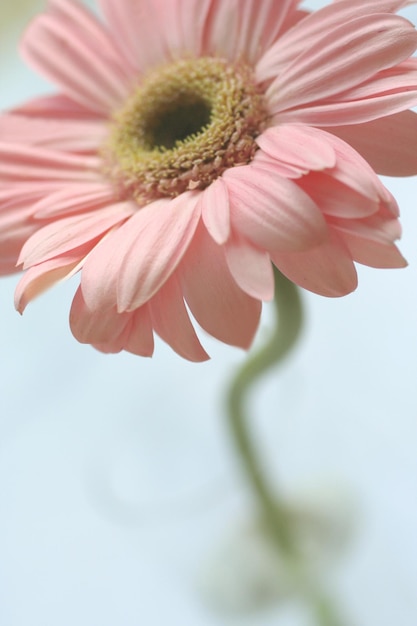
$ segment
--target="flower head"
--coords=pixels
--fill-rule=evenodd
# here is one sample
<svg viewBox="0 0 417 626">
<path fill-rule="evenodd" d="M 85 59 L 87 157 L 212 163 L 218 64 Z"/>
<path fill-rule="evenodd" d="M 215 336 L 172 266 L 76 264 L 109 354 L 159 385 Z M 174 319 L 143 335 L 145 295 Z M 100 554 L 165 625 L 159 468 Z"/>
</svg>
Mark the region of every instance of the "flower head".
<svg viewBox="0 0 417 626">
<path fill-rule="evenodd" d="M 59 87 L 57 95 L 38 98 L 0 117 L 0 271 L 7 274 L 22 266 L 26 271 L 16 290 L 16 306 L 20 312 L 33 297 L 57 282 L 80 271 L 81 278 L 69 318 L 75 338 L 108 353 L 124 349 L 139 355 L 152 355 L 155 332 L 185 358 L 198 361 L 207 358 L 190 319 L 190 312 L 203 329 L 223 342 L 247 348 L 258 326 L 262 302 L 274 296 L 273 264 L 294 283 L 325 296 L 343 296 L 356 288 L 357 280 L 354 261 L 376 267 L 402 267 L 406 263 L 393 242 L 400 236 L 397 204 L 375 174 L 409 175 L 417 172 L 417 117 L 409 108 L 417 104 L 417 62 L 411 56 L 417 47 L 417 34 L 412 24 L 394 13 L 408 3 L 404 0 L 338 0 L 313 14 L 301 9 L 297 0 L 98 0 L 105 20 L 100 21 L 76 0 L 50 0 L 47 10 L 31 23 L 22 41 L 22 53 L 27 62 Z"/>
</svg>

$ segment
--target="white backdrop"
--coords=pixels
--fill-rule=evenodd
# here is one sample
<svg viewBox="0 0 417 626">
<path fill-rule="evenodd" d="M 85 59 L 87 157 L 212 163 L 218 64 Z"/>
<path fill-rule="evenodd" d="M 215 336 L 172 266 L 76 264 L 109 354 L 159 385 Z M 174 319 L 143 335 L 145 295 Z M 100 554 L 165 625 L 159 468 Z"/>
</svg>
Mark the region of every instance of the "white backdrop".
<svg viewBox="0 0 417 626">
<path fill-rule="evenodd" d="M 74 341 L 68 327 L 68 311 L 78 278 L 51 291 L 30 305 L 22 318 L 13 309 L 13 297 L 17 276 L 0 280 L 0 623 L 4 626 L 161 626 L 206 626 L 244 624 L 250 626 L 301 626 L 301 618 L 291 608 L 266 611 L 260 615 L 214 609 L 200 588 L 206 562 L 244 520 L 250 505 L 230 448 L 222 412 L 221 396 L 234 367 L 246 357 L 242 352 L 206 340 L 212 361 L 198 365 L 185 362 L 160 342 L 152 361 L 125 354 L 106 356 Z M 285 367 L 267 378 L 254 402 L 255 419 L 265 458 L 289 495 L 331 484 L 353 503 L 357 532 L 332 584 L 350 619 L 347 626 L 414 626 L 417 622 L 417 454 L 417 249 L 416 179 L 384 180 L 400 202 L 404 232 L 401 248 L 411 266 L 404 270 L 383 271 L 360 268 L 359 290 L 344 299 L 330 300 L 305 293 L 306 325 L 302 340 Z M 24 16 L 6 28 L 1 5 L 2 38 L 0 50 L 0 105 L 2 109 L 50 88 L 20 64 L 16 51 L 17 32 L 25 20 Z M 417 23 L 416 6 L 404 12 Z M 309 0 L 311 9 L 326 4 Z M 268 327 L 267 306 L 262 330 Z M 221 562 L 215 576 L 222 577 Z"/>
</svg>

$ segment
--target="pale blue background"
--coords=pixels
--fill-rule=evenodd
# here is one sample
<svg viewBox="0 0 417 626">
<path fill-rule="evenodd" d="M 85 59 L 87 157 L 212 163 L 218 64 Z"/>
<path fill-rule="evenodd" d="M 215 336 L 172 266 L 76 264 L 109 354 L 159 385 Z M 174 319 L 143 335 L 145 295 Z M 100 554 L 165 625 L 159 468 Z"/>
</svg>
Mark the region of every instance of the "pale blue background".
<svg viewBox="0 0 417 626">
<path fill-rule="evenodd" d="M 104 356 L 74 341 L 68 327 L 68 311 L 78 278 L 42 296 L 20 317 L 12 306 L 17 276 L 0 280 L 0 625 L 7 626 L 129 626 L 302 625 L 302 618 L 291 609 L 249 616 L 214 611 L 201 593 L 199 582 L 206 561 L 246 515 L 249 502 L 231 454 L 223 421 L 221 395 L 234 366 L 245 358 L 242 352 L 206 340 L 213 361 L 202 365 L 188 364 L 159 342 L 152 361 L 128 355 Z M 360 268 L 360 286 L 353 295 L 335 301 L 304 293 L 307 320 L 303 340 L 284 369 L 266 380 L 255 404 L 265 458 L 291 495 L 328 482 L 350 495 L 359 514 L 355 541 L 332 583 L 351 618 L 349 626 L 414 626 L 417 622 L 417 396 L 417 234 L 416 179 L 385 181 L 400 202 L 404 234 L 400 247 L 411 265 L 406 270 L 382 271 Z M 33 76 L 18 60 L 15 49 L 19 25 L 11 26 L 0 47 L 0 106 L 4 108 L 47 89 L 45 83 Z M 417 22 L 416 7 L 403 12 Z M 309 1 L 313 9 L 326 3 Z M 263 329 L 269 326 L 267 309 Z"/>
</svg>

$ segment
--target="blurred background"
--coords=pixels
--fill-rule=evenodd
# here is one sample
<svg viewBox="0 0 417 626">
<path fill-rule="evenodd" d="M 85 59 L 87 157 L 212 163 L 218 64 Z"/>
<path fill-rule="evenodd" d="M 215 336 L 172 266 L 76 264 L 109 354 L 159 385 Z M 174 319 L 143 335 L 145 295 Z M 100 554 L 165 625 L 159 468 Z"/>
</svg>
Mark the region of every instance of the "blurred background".
<svg viewBox="0 0 417 626">
<path fill-rule="evenodd" d="M 297 605 L 263 603 L 262 588 L 250 598 L 251 575 L 262 560 L 244 533 L 251 514 L 251 502 L 231 447 L 221 403 L 228 381 L 245 354 L 205 339 L 212 361 L 198 365 L 185 362 L 159 341 L 152 360 L 125 354 L 106 356 L 74 341 L 68 326 L 68 312 L 78 277 L 35 300 L 22 317 L 12 308 L 16 276 L 0 280 L 0 623 L 5 626 L 158 626 L 169 623 L 177 626 L 302 626 L 309 621 Z M 352 526 L 352 537 L 341 560 L 326 577 L 347 617 L 346 626 L 414 626 L 417 622 L 417 393 L 417 246 L 416 179 L 384 180 L 400 203 L 404 235 L 400 246 L 410 265 L 406 270 L 384 271 L 359 267 L 359 288 L 353 295 L 333 301 L 304 292 L 306 322 L 302 340 L 284 367 L 268 376 L 253 397 L 254 422 L 265 462 L 288 498 L 302 503 L 331 493 L 330 510 Z M 16 45 L 28 18 L 45 4 L 34 0 L 16 0 L 0 5 L 0 109 L 4 109 L 34 95 L 54 91 L 20 62 Z M 269 329 L 271 311 L 266 307 L 258 342 Z M 402 13 L 417 23 L 417 7 L 410 7 Z M 314 10 L 327 3 L 311 0 L 305 4 Z"/>
</svg>

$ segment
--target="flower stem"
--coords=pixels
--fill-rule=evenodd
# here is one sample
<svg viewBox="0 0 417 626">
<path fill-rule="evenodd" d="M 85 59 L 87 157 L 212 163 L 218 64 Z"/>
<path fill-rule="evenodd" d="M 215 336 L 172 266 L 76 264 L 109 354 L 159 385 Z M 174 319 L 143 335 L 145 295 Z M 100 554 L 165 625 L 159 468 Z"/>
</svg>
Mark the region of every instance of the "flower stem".
<svg viewBox="0 0 417 626">
<path fill-rule="evenodd" d="M 231 433 L 244 470 L 260 510 L 264 526 L 280 557 L 285 559 L 289 574 L 295 581 L 304 599 L 308 601 L 317 624 L 321 626 L 344 626 L 330 600 L 321 590 L 317 582 L 308 572 L 308 565 L 303 563 L 295 534 L 292 513 L 283 501 L 279 499 L 275 487 L 272 487 L 261 464 L 248 422 L 246 411 L 248 393 L 251 387 L 264 372 L 281 362 L 294 345 L 301 331 L 303 319 L 301 300 L 297 286 L 275 269 L 275 296 L 274 300 L 277 322 L 270 338 L 255 354 L 248 359 L 237 373 L 230 386 L 227 402 Z"/>
<path fill-rule="evenodd" d="M 259 462 L 257 452 L 248 425 L 248 420 L 245 410 L 247 392 L 256 380 L 267 370 L 281 361 L 291 349 L 298 338 L 302 325 L 302 309 L 300 296 L 297 287 L 275 269 L 275 297 L 274 302 L 278 321 L 268 342 L 246 361 L 233 380 L 228 394 L 228 411 L 232 433 L 242 464 L 262 512 L 263 521 L 266 525 L 269 533 L 279 549 L 289 556 L 295 551 L 287 510 L 279 501 L 274 489 L 270 485 L 265 473 Z"/>
</svg>

